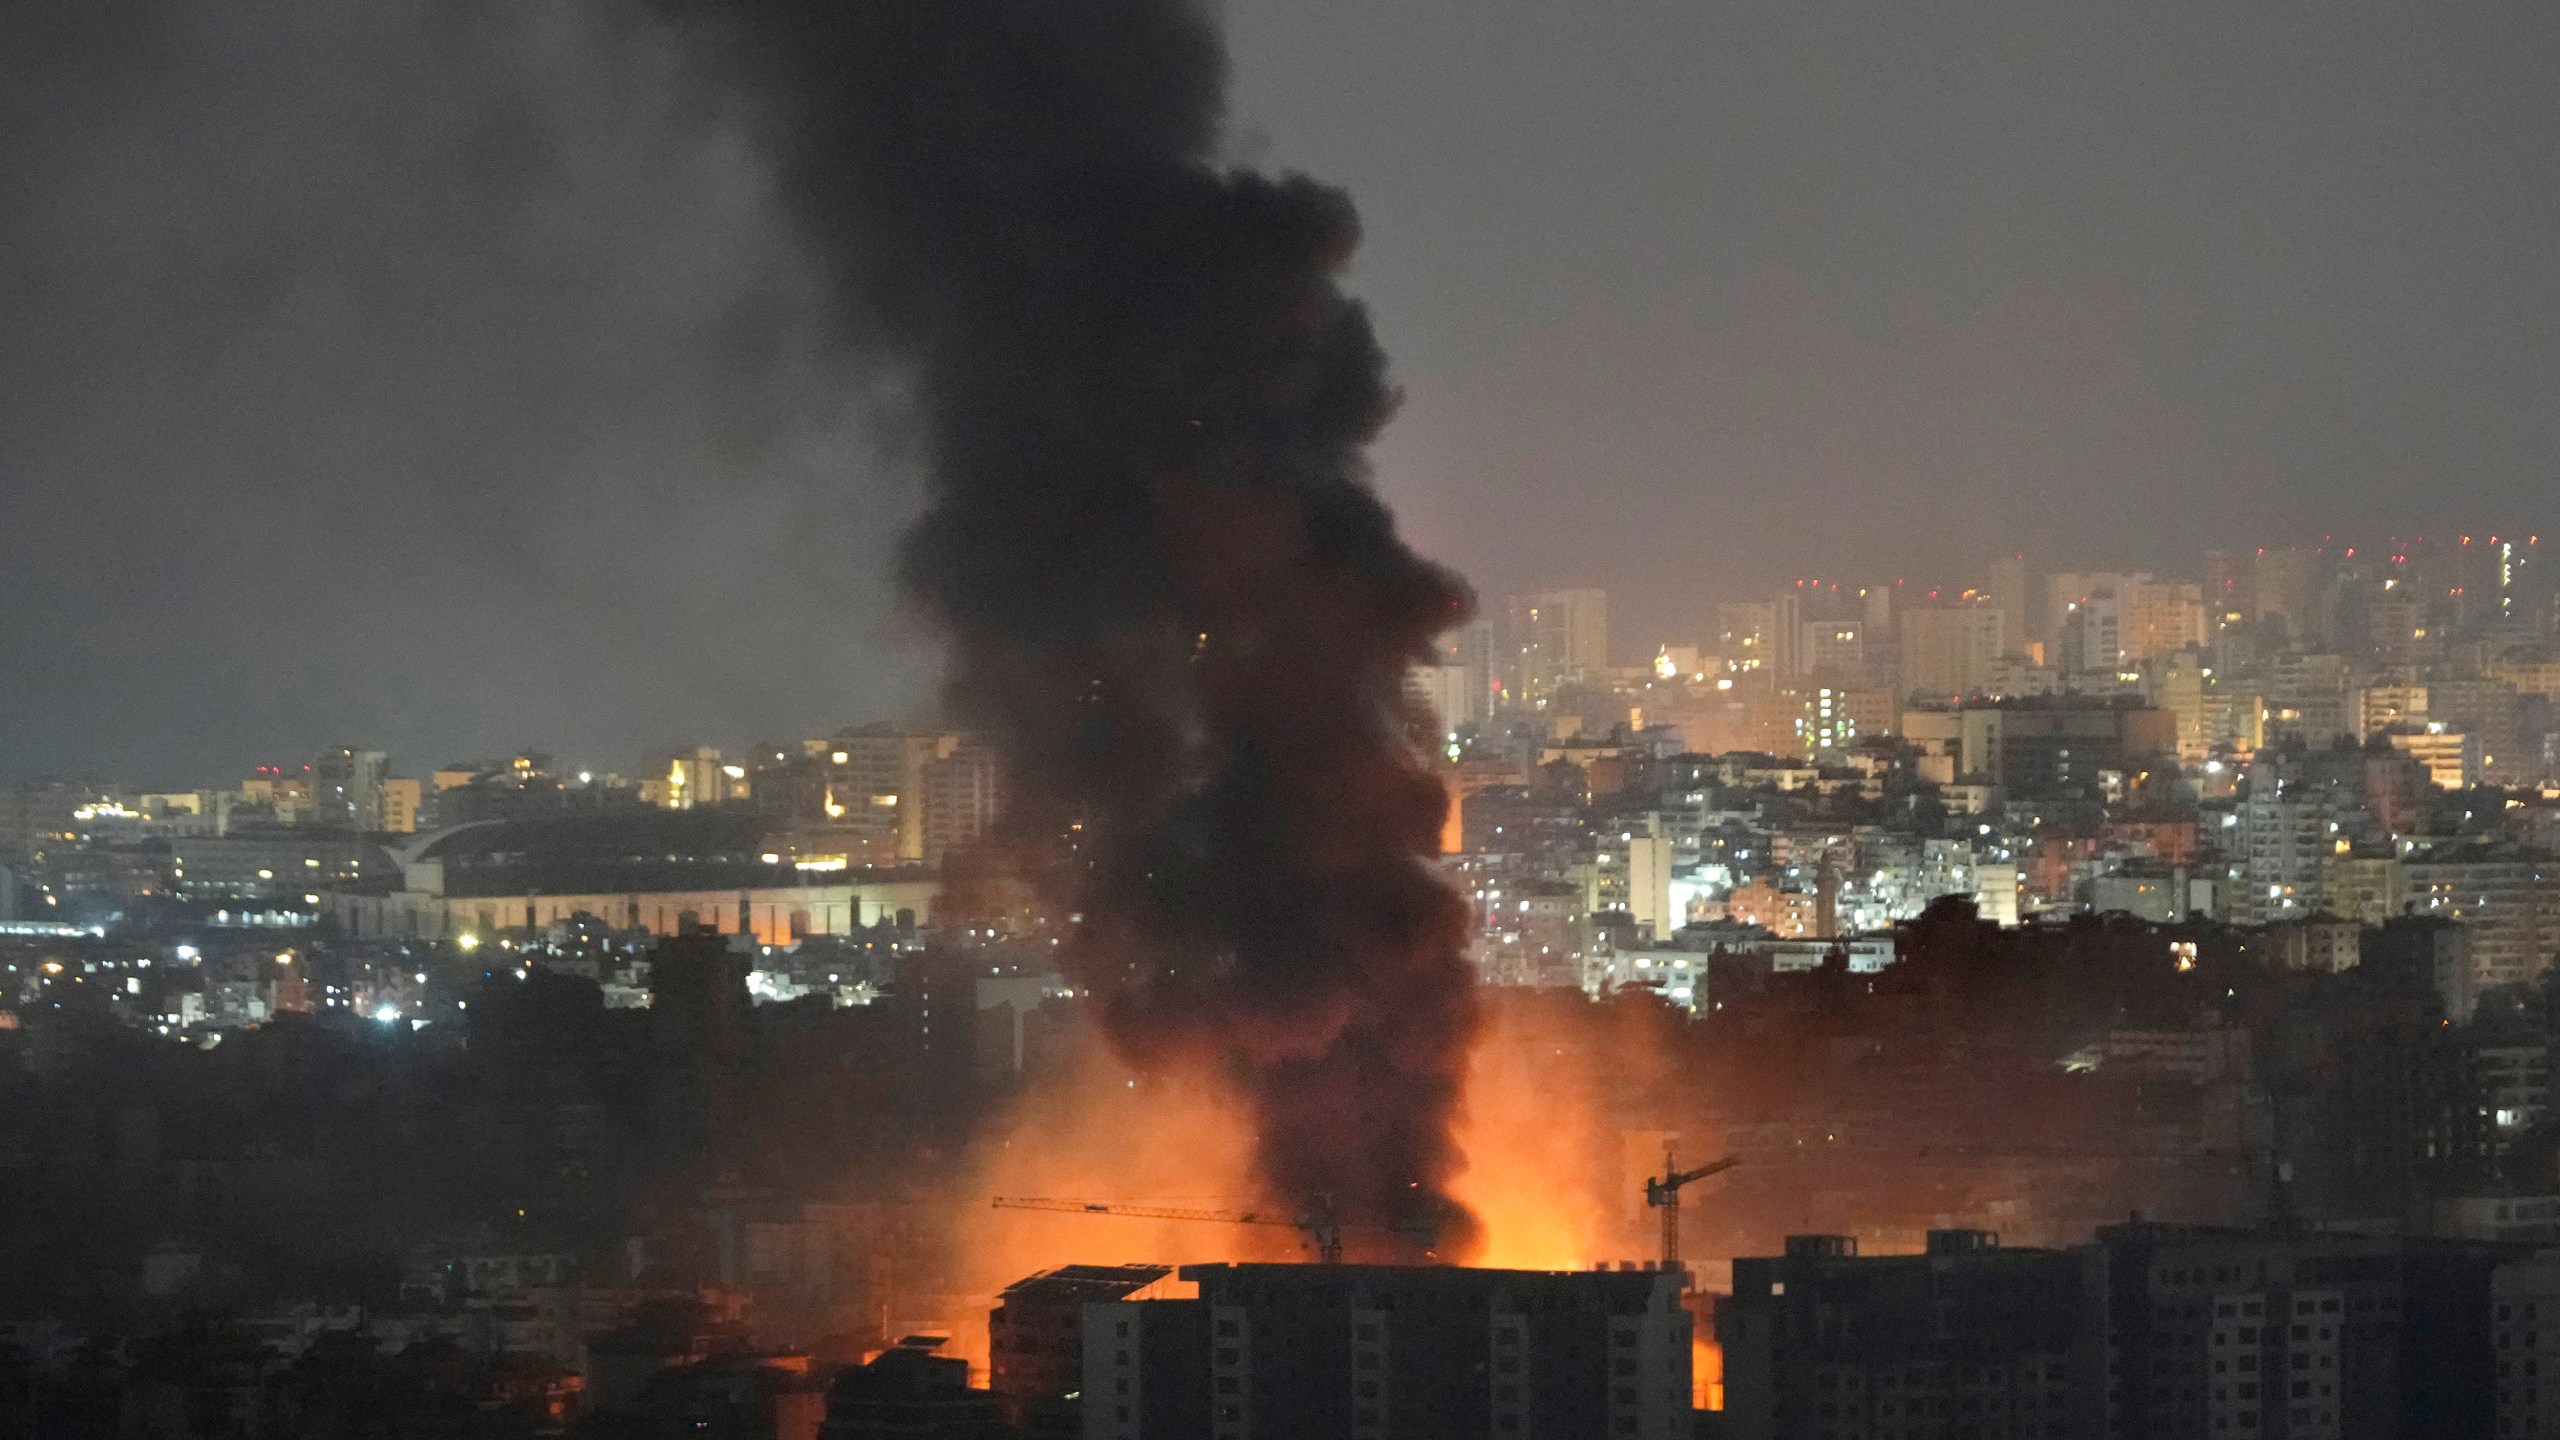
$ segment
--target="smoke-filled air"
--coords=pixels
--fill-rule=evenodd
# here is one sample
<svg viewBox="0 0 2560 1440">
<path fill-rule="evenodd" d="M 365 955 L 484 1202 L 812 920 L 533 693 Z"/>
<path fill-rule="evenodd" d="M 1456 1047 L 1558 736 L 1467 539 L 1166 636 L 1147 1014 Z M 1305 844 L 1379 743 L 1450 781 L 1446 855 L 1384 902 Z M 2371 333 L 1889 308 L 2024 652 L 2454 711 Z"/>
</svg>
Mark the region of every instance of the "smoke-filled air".
<svg viewBox="0 0 2560 1440">
<path fill-rule="evenodd" d="M 1455 1124 L 1476 1015 L 1463 949 L 1468 911 L 1432 869 L 1447 799 L 1418 752 L 1399 677 L 1472 603 L 1462 582 L 1409 550 L 1368 481 L 1362 453 L 1396 403 L 1367 315 L 1337 280 L 1359 236 L 1348 198 L 1305 177 L 1260 175 L 1219 160 L 1226 58 L 1208 18 L 1179 0 L 1008 4 L 706 7 L 695 17 L 759 103 L 798 215 L 841 281 L 847 331 L 864 351 L 905 367 L 934 489 L 903 553 L 903 582 L 948 632 L 952 711 L 999 746 L 1009 764 L 1007 866 L 1074 917 L 1065 970 L 1101 1000 L 1115 1044 L 1141 1067 L 1207 1063 L 1246 1104 L 1264 1199 L 1333 1215 L 1352 1256 L 1467 1255 L 1476 1224 L 1452 1193 Z"/>
</svg>

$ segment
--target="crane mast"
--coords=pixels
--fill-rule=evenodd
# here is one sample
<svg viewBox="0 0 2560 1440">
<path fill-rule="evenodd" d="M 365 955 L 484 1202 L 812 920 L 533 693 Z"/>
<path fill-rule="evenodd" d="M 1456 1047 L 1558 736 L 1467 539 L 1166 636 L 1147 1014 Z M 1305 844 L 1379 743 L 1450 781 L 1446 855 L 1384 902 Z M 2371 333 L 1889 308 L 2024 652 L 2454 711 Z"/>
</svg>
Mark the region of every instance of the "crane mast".
<svg viewBox="0 0 2560 1440">
<path fill-rule="evenodd" d="M 1726 1156 L 1687 1171 L 1678 1169 L 1674 1144 L 1665 1143 L 1664 1174 L 1645 1179 L 1645 1198 L 1647 1205 L 1661 1211 L 1662 1262 L 1665 1269 L 1678 1269 L 1680 1262 L 1680 1241 L 1679 1218 L 1680 1191 L 1689 1184 L 1732 1168 L 1741 1163 L 1738 1156 Z"/>
</svg>

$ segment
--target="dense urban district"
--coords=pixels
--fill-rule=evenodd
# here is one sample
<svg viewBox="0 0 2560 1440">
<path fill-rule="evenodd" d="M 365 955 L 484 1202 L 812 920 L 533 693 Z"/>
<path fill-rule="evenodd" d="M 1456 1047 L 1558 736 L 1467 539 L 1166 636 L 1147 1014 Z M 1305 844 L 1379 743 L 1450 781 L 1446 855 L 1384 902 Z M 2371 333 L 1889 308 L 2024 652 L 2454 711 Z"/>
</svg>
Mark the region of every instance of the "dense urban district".
<svg viewBox="0 0 2560 1440">
<path fill-rule="evenodd" d="M 2560 1118 L 2552 1108 L 2552 957 L 2560 947 L 2560 591 L 2534 537 L 2475 535 L 2214 551 L 2191 578 L 1996 563 L 1967 587 L 1801 582 L 1667 636 L 1618 636 L 1597 588 L 1512 596 L 1410 673 L 1413 724 L 1454 798 L 1441 864 L 1473 906 L 1485 1031 L 1470 1099 L 1471 1126 L 1538 1133 L 1550 1163 L 1517 1183 L 1576 1198 L 1577 1252 L 1540 1269 L 1295 1264 L 1288 1224 L 1251 1252 L 1204 1206 L 1197 1251 L 1104 1265 L 1067 1253 L 1004 1275 L 987 1160 L 1040 1104 L 1090 1093 L 1072 1143 L 1137 1150 L 1185 1104 L 1168 1078 L 1121 1070 L 1053 957 L 1069 916 L 974 862 L 1003 815 L 1003 766 L 970 735 L 905 723 L 648 756 L 629 774 L 528 753 L 410 773 L 358 743 L 191 789 L 158 775 L 30 782 L 0 793 L 0 1426 L 50 1435 L 1389 1436 L 2474 1436 L 2560 1433 L 2537 1357 L 2560 1346 Z M 1135 1179 L 1055 1224 L 1115 1246 L 1113 1210 L 1201 1203 Z"/>
</svg>

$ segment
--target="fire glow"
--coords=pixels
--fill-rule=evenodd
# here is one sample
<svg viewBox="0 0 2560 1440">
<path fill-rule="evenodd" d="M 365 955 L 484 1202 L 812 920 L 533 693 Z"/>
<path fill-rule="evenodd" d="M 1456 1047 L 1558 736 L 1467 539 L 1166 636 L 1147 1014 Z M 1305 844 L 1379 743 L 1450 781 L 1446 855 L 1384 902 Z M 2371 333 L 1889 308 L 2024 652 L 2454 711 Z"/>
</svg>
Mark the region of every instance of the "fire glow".
<svg viewBox="0 0 2560 1440">
<path fill-rule="evenodd" d="M 1257 1178 L 1253 1109 L 1197 1068 L 1143 1075 L 1089 1045 L 1073 1073 L 1026 1095 L 1000 1131 L 986 1139 L 948 1211 L 954 1222 L 947 1240 L 963 1293 L 952 1297 L 956 1352 L 986 1363 L 985 1315 L 1005 1284 L 1059 1265 L 1313 1260 L 1306 1239 L 1286 1228 L 989 1208 L 994 1195 L 1054 1196 L 1106 1202 L 1248 1208 L 1271 1204 Z M 1503 1268 L 1569 1270 L 1641 1255 L 1646 1231 L 1634 1221 L 1641 1177 L 1629 1171 L 1628 1142 L 1601 1113 L 1593 1047 L 1570 1044 L 1530 1018 L 1501 1011 L 1471 1052 L 1459 1138 L 1465 1161 L 1451 1192 L 1479 1218 L 1473 1247 L 1432 1257 L 1443 1262 Z"/>
</svg>

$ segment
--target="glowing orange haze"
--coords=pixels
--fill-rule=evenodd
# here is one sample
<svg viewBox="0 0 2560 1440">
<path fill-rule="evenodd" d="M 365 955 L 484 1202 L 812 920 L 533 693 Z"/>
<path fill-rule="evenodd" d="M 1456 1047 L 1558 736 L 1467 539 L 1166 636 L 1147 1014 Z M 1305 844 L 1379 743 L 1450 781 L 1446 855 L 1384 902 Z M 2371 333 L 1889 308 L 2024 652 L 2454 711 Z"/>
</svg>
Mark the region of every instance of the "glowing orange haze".
<svg viewBox="0 0 2560 1440">
<path fill-rule="evenodd" d="M 1526 1030 L 1497 1020 L 1472 1053 L 1459 1143 L 1468 1163 L 1453 1189 L 1483 1222 L 1484 1243 L 1479 1253 L 1460 1261 L 1489 1267 L 1557 1270 L 1586 1268 L 1597 1260 L 1622 1258 L 1609 1216 L 1626 1208 L 1626 1198 L 1609 1193 L 1619 1178 L 1613 1168 L 1619 1137 L 1591 1094 L 1588 1074 Z"/>
<path fill-rule="evenodd" d="M 1079 1046 L 1091 1058 L 1077 1073 L 1026 1097 L 978 1158 L 973 1181 L 954 1202 L 950 1240 L 959 1292 L 944 1299 L 956 1349 L 985 1365 L 985 1316 L 999 1290 L 1016 1279 L 1057 1265 L 1311 1259 L 1295 1229 L 996 1209 L 988 1203 L 997 1194 L 1239 1209 L 1265 1204 L 1251 1175 L 1251 1132 L 1243 1113 L 1204 1074 L 1140 1076 L 1112 1061 L 1104 1045 Z M 1624 1211 L 1616 1134 L 1599 1113 L 1581 1066 L 1559 1062 L 1534 1038 L 1497 1021 L 1473 1054 L 1460 1142 L 1468 1161 L 1453 1190 L 1483 1220 L 1484 1244 L 1474 1255 L 1447 1257 L 1460 1263 L 1508 1268 L 1577 1269 L 1620 1254 L 1609 1216 Z"/>
</svg>

